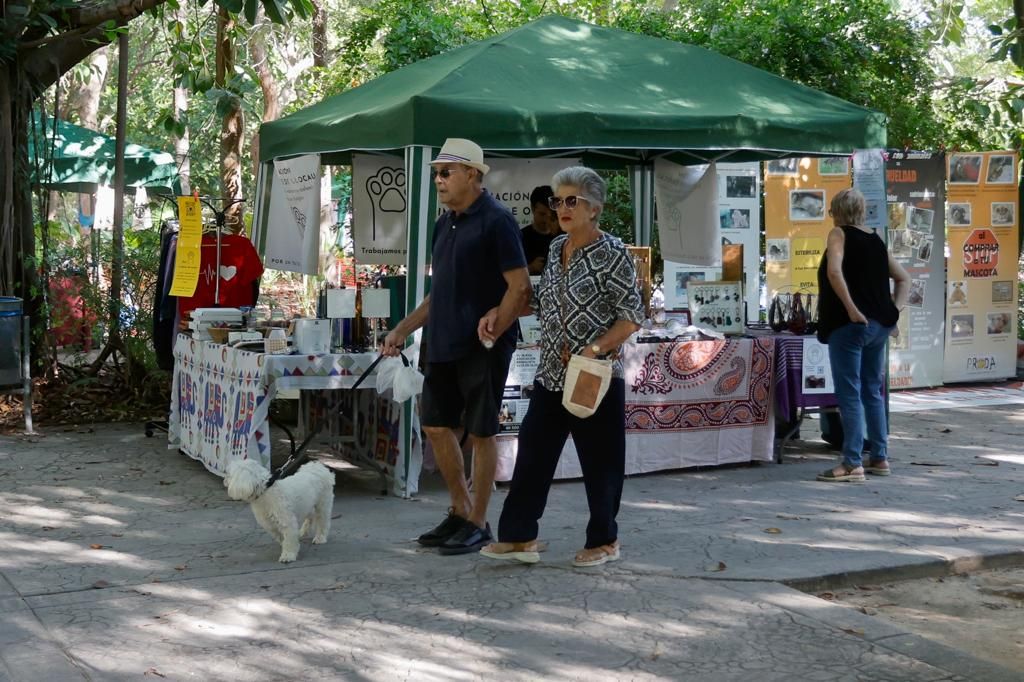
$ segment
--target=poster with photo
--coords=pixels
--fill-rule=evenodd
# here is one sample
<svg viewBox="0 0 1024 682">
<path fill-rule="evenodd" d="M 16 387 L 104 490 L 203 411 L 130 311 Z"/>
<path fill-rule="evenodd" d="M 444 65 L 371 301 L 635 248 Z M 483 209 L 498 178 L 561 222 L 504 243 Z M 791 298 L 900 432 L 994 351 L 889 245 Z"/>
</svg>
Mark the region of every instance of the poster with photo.
<svg viewBox="0 0 1024 682">
<path fill-rule="evenodd" d="M 832 394 L 835 390 L 829 360 L 828 347 L 812 337 L 804 337 L 803 344 L 802 378 L 801 391 L 805 394 Z"/>
<path fill-rule="evenodd" d="M 770 300 L 779 292 L 791 292 L 795 282 L 807 282 L 809 293 L 817 294 L 816 260 L 820 260 L 829 231 L 835 226 L 828 212 L 828 202 L 841 190 L 853 186 L 850 172 L 840 172 L 849 162 L 848 156 L 835 159 L 803 158 L 786 161 L 786 167 L 779 167 L 780 162 L 765 162 L 764 208 L 766 300 Z"/>
<path fill-rule="evenodd" d="M 991 202 L 991 227 L 1011 227 L 1015 224 L 1016 206 L 1016 202 Z"/>
<path fill-rule="evenodd" d="M 747 321 L 758 321 L 760 314 L 759 296 L 760 284 L 760 192 L 759 163 L 723 163 L 716 166 L 718 189 L 717 198 L 721 244 L 742 244 L 744 288 Z M 664 293 L 666 310 L 682 311 L 689 309 L 686 294 L 686 284 L 691 281 L 713 281 L 721 278 L 722 268 L 674 262 L 670 259 L 664 262 Z"/>
<path fill-rule="evenodd" d="M 943 382 L 1000 380 L 1016 375 L 1017 288 L 1016 284 L 1019 225 L 1018 221 L 1017 154 L 1006 151 L 949 155 L 949 205 L 969 207 L 969 224 L 950 224 L 948 230 L 948 284 L 946 294 L 947 316 Z"/>
<path fill-rule="evenodd" d="M 983 155 L 979 154 L 954 153 L 949 155 L 948 159 L 949 165 L 949 171 L 948 176 L 950 184 L 978 184 L 980 180 Z"/>
<path fill-rule="evenodd" d="M 800 163 L 801 159 L 797 158 L 784 159 L 769 161 L 765 163 L 765 175 L 777 175 L 794 176 L 800 174 Z"/>
<path fill-rule="evenodd" d="M 790 190 L 789 217 L 791 222 L 802 221 L 817 221 L 824 220 L 826 209 L 826 196 L 824 190 L 813 189 L 809 190 Z"/>
<path fill-rule="evenodd" d="M 988 161 L 986 177 L 986 183 L 993 184 L 1009 184 L 1016 185 L 1017 181 L 1016 172 L 1016 160 L 1013 154 L 992 154 L 988 156 Z"/>
<path fill-rule="evenodd" d="M 846 176 L 850 174 L 850 164 L 849 157 L 828 157 L 817 159 L 818 169 L 818 173 L 823 176 Z"/>
<path fill-rule="evenodd" d="M 970 203 L 947 203 L 947 224 L 952 227 L 965 227 L 971 225 L 971 212 L 972 208 Z"/>
<path fill-rule="evenodd" d="M 790 239 L 766 239 L 766 260 L 772 262 L 787 262 L 791 259 L 789 255 L 790 249 Z"/>
<path fill-rule="evenodd" d="M 943 366 L 942 348 L 936 346 L 935 339 L 942 338 L 947 294 L 944 281 L 945 268 L 943 251 L 946 217 L 950 212 L 944 208 L 946 162 L 939 152 L 889 151 L 886 163 L 886 190 L 890 223 L 889 250 L 911 276 L 911 283 L 907 303 L 898 323 L 899 335 L 889 341 L 889 385 L 893 389 L 935 386 L 942 384 Z M 969 205 L 965 210 L 966 216 L 971 215 Z"/>
<path fill-rule="evenodd" d="M 516 434 L 527 411 L 534 388 L 534 379 L 540 360 L 540 348 L 519 348 L 513 353 L 499 411 L 499 435 L 506 435 Z"/>
</svg>

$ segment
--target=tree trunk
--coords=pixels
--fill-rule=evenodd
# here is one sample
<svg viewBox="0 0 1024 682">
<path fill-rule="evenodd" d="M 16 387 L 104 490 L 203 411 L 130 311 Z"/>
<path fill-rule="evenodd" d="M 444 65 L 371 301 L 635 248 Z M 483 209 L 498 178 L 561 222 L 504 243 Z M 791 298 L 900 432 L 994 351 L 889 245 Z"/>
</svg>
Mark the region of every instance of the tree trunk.
<svg viewBox="0 0 1024 682">
<path fill-rule="evenodd" d="M 173 136 L 174 144 L 174 154 L 179 170 L 182 194 L 187 195 L 191 193 L 190 180 L 190 138 L 189 127 L 185 125 L 180 136 L 175 132 Z M 187 88 L 175 87 L 173 91 L 173 114 L 176 121 L 182 121 L 188 109 L 188 103 L 189 93 Z M 188 16 L 186 8 L 183 3 L 175 13 L 175 18 L 183 27 L 188 25 Z"/>
<path fill-rule="evenodd" d="M 327 66 L 326 54 L 327 50 L 327 14 L 324 5 L 326 0 L 312 0 L 315 10 L 312 20 L 312 49 L 314 66 L 322 68 Z"/>
<path fill-rule="evenodd" d="M 105 46 L 89 56 L 87 60 L 90 76 L 69 103 L 68 109 L 77 113 L 79 123 L 84 127 L 96 131 L 98 124 L 98 113 L 101 95 L 105 84 L 109 68 L 109 60 L 108 51 Z M 94 199 L 92 194 L 78 194 L 78 208 L 91 214 L 94 209 Z"/>
<path fill-rule="evenodd" d="M 274 74 L 269 64 L 265 41 L 265 34 L 257 31 L 252 37 L 249 44 L 252 62 L 257 72 L 263 97 L 263 123 L 274 121 L 280 117 L 280 93 L 278 84 Z M 259 155 L 259 131 L 253 136 L 252 147 L 252 154 L 254 176 L 258 174 L 260 160 Z"/>
<path fill-rule="evenodd" d="M 243 116 L 240 105 L 235 98 L 230 111 L 225 115 L 222 124 L 220 151 L 221 171 L 221 201 L 226 207 L 226 225 L 233 233 L 241 232 L 244 226 L 242 203 L 229 204 L 231 200 L 242 198 L 241 167 Z M 218 88 L 225 90 L 229 79 L 234 73 L 235 58 L 233 41 L 231 35 L 235 25 L 232 16 L 221 7 L 218 11 L 216 56 L 216 83 Z"/>
</svg>

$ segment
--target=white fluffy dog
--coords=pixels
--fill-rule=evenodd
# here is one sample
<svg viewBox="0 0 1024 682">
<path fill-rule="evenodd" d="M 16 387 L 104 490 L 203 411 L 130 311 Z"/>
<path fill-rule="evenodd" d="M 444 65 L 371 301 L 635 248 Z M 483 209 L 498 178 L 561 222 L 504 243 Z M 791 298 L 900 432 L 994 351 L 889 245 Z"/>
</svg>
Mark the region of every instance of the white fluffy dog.
<svg viewBox="0 0 1024 682">
<path fill-rule="evenodd" d="M 255 460 L 241 459 L 230 462 L 223 482 L 231 499 L 249 502 L 257 522 L 281 544 L 280 563 L 296 561 L 300 538 L 311 530 L 314 544 L 326 543 L 329 531 L 334 497 L 333 492 L 334 474 L 320 462 L 305 463 L 295 474 L 278 480 L 268 488 L 266 487 L 272 473 Z"/>
</svg>

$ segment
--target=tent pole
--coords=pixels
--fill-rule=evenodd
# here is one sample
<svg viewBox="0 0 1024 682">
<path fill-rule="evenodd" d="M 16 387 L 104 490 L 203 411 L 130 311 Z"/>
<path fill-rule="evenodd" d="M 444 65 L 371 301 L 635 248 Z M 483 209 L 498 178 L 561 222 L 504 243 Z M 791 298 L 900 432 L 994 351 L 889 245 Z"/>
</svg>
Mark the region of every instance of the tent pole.
<svg viewBox="0 0 1024 682">
<path fill-rule="evenodd" d="M 404 315 L 408 315 L 417 308 L 426 296 L 426 269 L 427 251 L 436 208 L 436 195 L 431 187 L 429 162 L 432 157 L 432 147 L 412 145 L 405 148 L 405 164 L 407 184 L 407 271 Z M 418 492 L 418 482 L 422 464 L 422 440 L 413 400 L 402 403 L 400 419 L 400 439 L 397 465 L 402 469 L 395 477 L 395 493 L 407 499 Z M 411 359 L 416 362 L 418 356 L 422 331 L 413 334 Z"/>
<path fill-rule="evenodd" d="M 251 230 L 250 239 L 261 256 L 265 255 L 266 241 L 266 223 L 269 213 L 270 190 L 273 179 L 272 168 L 273 160 L 260 163 L 257 170 L 256 189 L 254 204 L 254 215 Z"/>
<path fill-rule="evenodd" d="M 635 246 L 650 246 L 653 221 L 654 191 L 653 163 L 641 163 L 630 167 L 630 183 L 633 212 Z"/>
</svg>

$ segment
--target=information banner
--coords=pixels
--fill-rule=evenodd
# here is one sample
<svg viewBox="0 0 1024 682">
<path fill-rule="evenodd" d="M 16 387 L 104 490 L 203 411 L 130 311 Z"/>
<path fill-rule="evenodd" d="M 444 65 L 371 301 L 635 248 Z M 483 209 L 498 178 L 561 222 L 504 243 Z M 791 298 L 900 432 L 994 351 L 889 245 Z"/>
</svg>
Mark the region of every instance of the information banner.
<svg viewBox="0 0 1024 682">
<path fill-rule="evenodd" d="M 748 324 L 758 322 L 760 314 L 760 234 L 760 188 L 759 163 L 718 164 L 718 216 L 722 244 L 743 244 L 744 297 Z M 668 311 L 689 309 L 685 287 L 689 281 L 715 281 L 721 279 L 721 267 L 707 268 L 697 265 L 678 263 L 666 260 L 664 264 L 665 290 L 665 307 Z"/>
<path fill-rule="evenodd" d="M 717 173 L 715 164 L 706 165 L 684 166 L 660 158 L 655 160 L 655 193 L 659 242 L 663 258 L 673 262 L 698 264 L 702 267 L 712 267 L 721 264 L 720 233 L 720 220 L 718 212 Z"/>
<path fill-rule="evenodd" d="M 852 186 L 850 157 L 815 158 L 788 159 L 765 162 L 765 219 L 767 296 L 769 300 L 777 294 L 799 292 L 817 294 L 817 268 L 825 251 L 827 236 L 834 224 L 828 213 L 829 203 L 838 191 Z"/>
<path fill-rule="evenodd" d="M 827 345 L 820 343 L 815 337 L 804 337 L 803 342 L 802 371 L 803 380 L 801 387 L 802 394 L 831 394 L 835 392 L 834 384 L 831 371 Z"/>
<path fill-rule="evenodd" d="M 982 153 L 955 153 L 947 156 L 948 199 L 947 212 L 949 255 L 946 296 L 946 344 L 943 378 L 945 382 L 995 380 L 1016 376 L 1017 285 L 1018 267 L 1017 259 L 1018 237 L 1020 227 L 1017 182 L 1018 157 L 1013 151 Z"/>
<path fill-rule="evenodd" d="M 524 348 L 520 347 L 513 354 L 499 412 L 499 433 L 503 435 L 516 434 L 525 416 L 534 387 L 533 383 L 540 359 L 540 348 Z"/>
<path fill-rule="evenodd" d="M 944 283 L 945 266 L 943 249 L 946 221 L 943 209 L 945 202 L 945 159 L 941 152 L 891 151 L 886 162 L 887 212 L 889 217 L 888 240 L 891 253 L 910 275 L 911 287 L 906 309 L 900 315 L 898 335 L 889 342 L 889 387 L 895 389 L 935 386 L 942 384 L 943 371 Z"/>
<path fill-rule="evenodd" d="M 355 154 L 353 158 L 353 212 L 352 233 L 356 261 L 361 264 L 405 264 L 407 252 L 406 198 L 407 186 L 403 159 L 396 156 Z M 484 178 L 483 186 L 501 203 L 508 207 L 521 227 L 533 223 L 530 196 L 535 186 L 550 185 L 555 173 L 562 169 L 580 164 L 580 158 L 560 158 L 554 159 L 485 159 L 490 169 Z M 438 204 L 438 213 L 447 209 L 443 204 Z"/>
<path fill-rule="evenodd" d="M 323 216 L 321 197 L 321 168 L 319 155 L 314 154 L 287 159 L 274 160 L 274 180 L 271 190 L 265 260 L 265 264 L 268 268 L 314 275 L 319 271 L 320 228 Z"/>
<path fill-rule="evenodd" d="M 179 232 L 171 288 L 168 295 L 187 298 L 194 295 L 198 282 L 201 257 L 202 222 L 200 200 L 196 197 L 185 196 L 177 198 L 179 222 Z"/>
</svg>

